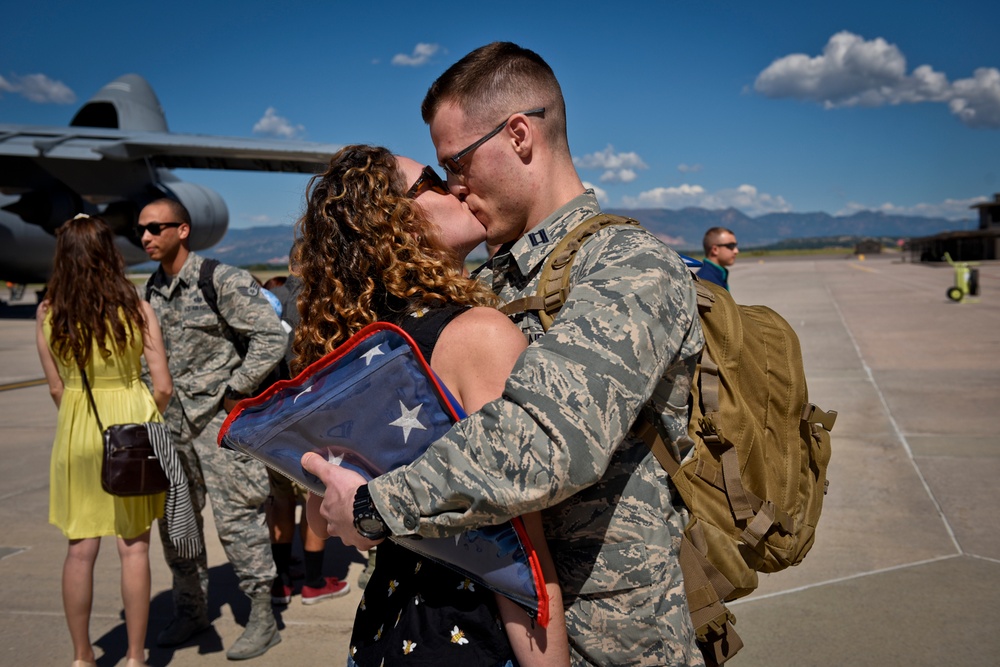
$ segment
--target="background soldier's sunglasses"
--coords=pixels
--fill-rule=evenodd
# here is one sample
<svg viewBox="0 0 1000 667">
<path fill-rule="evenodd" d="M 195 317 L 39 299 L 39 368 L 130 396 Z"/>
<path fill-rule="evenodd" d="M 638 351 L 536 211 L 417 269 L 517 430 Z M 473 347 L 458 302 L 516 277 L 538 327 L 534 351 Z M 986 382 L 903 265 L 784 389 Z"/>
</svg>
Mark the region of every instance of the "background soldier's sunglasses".
<svg viewBox="0 0 1000 667">
<path fill-rule="evenodd" d="M 159 236 L 164 228 L 175 228 L 185 223 L 177 222 L 153 222 L 145 225 L 135 225 L 135 232 L 137 237 L 141 238 L 146 231 L 148 231 L 155 236 Z"/>
<path fill-rule="evenodd" d="M 449 194 L 450 192 L 446 184 L 434 170 L 431 166 L 425 166 L 422 170 L 420 175 L 411 188 L 407 191 L 405 196 L 411 199 L 415 199 L 428 190 L 432 190 L 445 195 Z"/>
<path fill-rule="evenodd" d="M 516 112 L 510 116 L 491 131 L 469 146 L 454 155 L 443 160 L 441 166 L 449 173 L 455 176 L 459 175 L 464 167 L 460 162 L 463 158 L 500 132 L 515 115 L 524 115 L 529 116 L 536 115 L 540 116 L 544 115 L 545 107 L 541 107 L 521 112 Z"/>
<path fill-rule="evenodd" d="M 717 245 L 715 246 L 728 248 L 730 250 L 734 250 L 738 247 L 738 243 L 736 242 L 730 242 L 732 243 L 720 244 L 714 244 Z"/>
</svg>

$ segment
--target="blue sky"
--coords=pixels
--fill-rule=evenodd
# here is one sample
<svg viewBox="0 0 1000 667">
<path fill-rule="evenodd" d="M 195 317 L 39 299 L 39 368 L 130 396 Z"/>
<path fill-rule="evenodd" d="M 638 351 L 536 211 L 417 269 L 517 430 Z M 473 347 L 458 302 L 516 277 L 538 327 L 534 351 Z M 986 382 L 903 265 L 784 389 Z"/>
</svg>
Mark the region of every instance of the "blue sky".
<svg viewBox="0 0 1000 667">
<path fill-rule="evenodd" d="M 989 1 L 746 2 L 666 1 L 488 3 L 350 2 L 219 3 L 57 2 L 37 0 L 6 5 L 0 27 L 0 122 L 65 125 L 80 106 L 103 85 L 127 72 L 145 76 L 159 97 L 172 132 L 247 137 L 284 137 L 331 143 L 378 143 L 423 162 L 434 163 L 434 152 L 418 109 L 427 87 L 444 69 L 470 50 L 494 40 L 510 40 L 537 51 L 553 66 L 567 99 L 570 145 L 582 176 L 608 207 L 735 207 L 752 216 L 775 211 L 846 213 L 861 209 L 972 219 L 969 205 L 1000 192 L 1000 3 Z M 228 202 L 232 227 L 293 222 L 302 210 L 306 176 L 187 170 L 180 177 L 217 189 Z"/>
</svg>

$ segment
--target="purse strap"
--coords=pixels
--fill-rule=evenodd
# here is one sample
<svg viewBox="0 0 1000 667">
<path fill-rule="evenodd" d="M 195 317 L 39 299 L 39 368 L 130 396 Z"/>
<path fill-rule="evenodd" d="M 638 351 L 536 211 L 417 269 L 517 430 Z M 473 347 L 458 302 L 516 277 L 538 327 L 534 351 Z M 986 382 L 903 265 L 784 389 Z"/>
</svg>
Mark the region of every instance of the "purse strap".
<svg viewBox="0 0 1000 667">
<path fill-rule="evenodd" d="M 104 428 L 98 412 L 88 379 L 86 372 L 81 366 L 80 368 L 84 387 L 88 396 L 90 404 L 96 418 L 100 432 L 104 433 Z"/>
</svg>

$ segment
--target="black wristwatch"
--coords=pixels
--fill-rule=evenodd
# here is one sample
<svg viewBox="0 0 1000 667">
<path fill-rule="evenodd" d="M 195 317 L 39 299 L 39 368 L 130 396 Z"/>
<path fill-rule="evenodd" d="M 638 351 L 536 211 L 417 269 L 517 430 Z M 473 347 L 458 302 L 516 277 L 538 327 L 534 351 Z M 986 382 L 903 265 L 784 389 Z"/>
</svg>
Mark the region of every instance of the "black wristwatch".
<svg viewBox="0 0 1000 667">
<path fill-rule="evenodd" d="M 381 540 L 389 535 L 389 530 L 372 501 L 367 483 L 358 488 L 355 497 L 353 509 L 354 519 L 354 525 L 359 534 L 369 540 Z"/>
</svg>

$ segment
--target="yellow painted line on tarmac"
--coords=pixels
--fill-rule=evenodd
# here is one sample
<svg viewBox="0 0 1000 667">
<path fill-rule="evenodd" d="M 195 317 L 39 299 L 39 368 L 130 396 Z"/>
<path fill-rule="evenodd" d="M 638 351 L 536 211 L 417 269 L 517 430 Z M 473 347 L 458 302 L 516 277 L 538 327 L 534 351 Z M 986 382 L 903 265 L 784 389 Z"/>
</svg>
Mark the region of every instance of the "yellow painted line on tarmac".
<svg viewBox="0 0 1000 667">
<path fill-rule="evenodd" d="M 847 264 L 852 268 L 853 268 L 871 273 L 879 273 L 878 269 L 874 269 L 855 262 Z"/>
<path fill-rule="evenodd" d="M 0 391 L 5 391 L 26 388 L 47 384 L 45 378 L 38 378 L 40 379 L 29 380 L 5 384 L 0 384 Z"/>
</svg>

